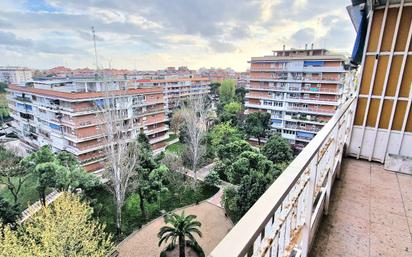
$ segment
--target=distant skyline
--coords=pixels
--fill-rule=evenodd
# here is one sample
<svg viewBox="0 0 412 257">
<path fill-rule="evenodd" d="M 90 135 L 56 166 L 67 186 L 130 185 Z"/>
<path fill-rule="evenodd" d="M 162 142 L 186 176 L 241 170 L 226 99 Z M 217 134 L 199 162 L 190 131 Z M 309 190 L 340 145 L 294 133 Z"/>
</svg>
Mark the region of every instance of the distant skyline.
<svg viewBox="0 0 412 257">
<path fill-rule="evenodd" d="M 130 0 L 69 0 L 0 0 L 0 65 L 25 66 L 32 68 L 48 69 L 57 66 L 64 66 L 72 68 L 95 67 L 94 51 L 91 33 L 91 25 L 96 31 L 99 66 L 103 68 L 150 70 L 162 69 L 168 66 L 187 66 L 192 69 L 198 69 L 202 67 L 230 67 L 238 71 L 245 71 L 249 66 L 247 62 L 253 56 L 270 55 L 272 50 L 281 49 L 284 44 L 288 48 L 304 48 L 305 44 L 314 43 L 315 47 L 350 53 L 356 34 L 346 10 L 349 0 L 298 0 L 294 1 L 280 0 Z"/>
</svg>

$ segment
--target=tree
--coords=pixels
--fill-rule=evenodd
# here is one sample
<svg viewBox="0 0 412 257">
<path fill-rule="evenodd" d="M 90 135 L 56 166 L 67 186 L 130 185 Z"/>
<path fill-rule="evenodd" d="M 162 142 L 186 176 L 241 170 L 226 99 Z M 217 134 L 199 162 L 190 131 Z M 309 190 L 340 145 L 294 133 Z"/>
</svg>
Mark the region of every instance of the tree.
<svg viewBox="0 0 412 257">
<path fill-rule="evenodd" d="M 231 102 L 229 103 L 224 105 L 224 111 L 232 114 L 236 114 L 242 111 L 242 105 L 238 102 Z"/>
<path fill-rule="evenodd" d="M 185 141 L 187 149 L 187 154 L 192 166 L 192 170 L 194 173 L 194 181 L 196 184 L 197 178 L 197 170 L 201 159 L 206 151 L 204 144 L 204 140 L 207 133 L 207 122 L 209 110 L 209 106 L 207 106 L 204 98 L 199 98 L 195 99 L 190 99 L 187 103 L 184 108 L 183 114 L 184 121 L 186 128 L 186 134 Z"/>
<path fill-rule="evenodd" d="M 83 168 L 80 164 L 77 158 L 73 154 L 66 151 L 61 151 L 56 155 L 59 165 L 63 167 L 56 170 L 54 185 L 57 188 L 61 191 L 69 191 L 73 192 L 75 189 L 80 188 L 84 190 L 87 190 L 97 186 L 102 182 L 98 179 L 95 175 L 85 172 Z"/>
<path fill-rule="evenodd" d="M 210 140 L 211 146 L 215 148 L 221 145 L 227 144 L 236 140 L 240 140 L 242 136 L 241 134 L 236 127 L 231 126 L 229 122 L 224 122 L 226 123 L 221 123 L 213 127 L 209 133 L 208 138 L 209 136 Z"/>
<path fill-rule="evenodd" d="M 219 82 L 212 82 L 210 85 L 210 91 L 211 95 L 215 96 L 216 95 L 218 94 L 219 90 L 219 89 L 221 85 Z"/>
<path fill-rule="evenodd" d="M 236 186 L 231 185 L 226 187 L 225 186 L 221 202 L 227 212 L 234 222 L 240 219 L 239 212 L 237 204 L 237 199 L 238 195 L 237 188 Z"/>
<path fill-rule="evenodd" d="M 265 176 L 262 172 L 253 171 L 241 179 L 241 182 L 237 191 L 236 203 L 240 217 L 244 215 L 260 197 L 266 190 L 273 181 L 269 176 Z"/>
<path fill-rule="evenodd" d="M 239 185 L 238 188 L 225 192 L 223 197 L 224 201 L 224 205 L 226 209 L 233 218 L 239 218 L 244 215 L 266 190 L 274 180 L 276 180 L 281 173 L 284 167 L 281 165 L 275 165 L 262 154 L 251 151 L 246 151 L 241 154 L 230 166 L 228 169 L 228 176 L 231 183 Z"/>
<path fill-rule="evenodd" d="M 175 242 L 178 241 L 179 247 L 179 257 L 185 257 L 185 247 L 188 242 L 194 243 L 198 245 L 196 240 L 193 234 L 197 234 L 200 238 L 203 235 L 199 229 L 201 227 L 201 223 L 196 220 L 196 215 L 185 215 L 183 211 L 180 215 L 174 213 L 170 214 L 165 217 L 165 224 L 171 224 L 171 226 L 163 226 L 160 230 L 158 234 L 159 239 L 159 247 L 163 242 L 167 243 L 170 239 L 173 246 L 177 243 Z"/>
<path fill-rule="evenodd" d="M 230 122 L 230 124 L 234 126 L 240 123 L 238 122 L 241 121 L 241 116 L 243 115 L 242 106 L 240 103 L 236 102 L 231 102 L 226 104 L 225 104 L 222 111 L 219 114 L 219 118 L 220 122 Z"/>
<path fill-rule="evenodd" d="M 98 179 L 94 175 L 86 173 L 74 155 L 68 152 L 64 151 L 59 152 L 57 155 L 52 152 L 49 146 L 43 146 L 36 152 L 24 158 L 20 163 L 21 167 L 29 173 L 34 175 L 37 179 L 37 188 L 41 202 L 45 205 L 46 189 L 49 188 L 55 188 L 61 191 L 72 191 L 78 188 L 87 189 L 96 186 L 100 183 Z"/>
<path fill-rule="evenodd" d="M 132 177 L 131 184 L 133 191 L 137 191 L 139 198 L 139 204 L 142 215 L 146 220 L 145 200 L 149 198 L 151 194 L 151 189 L 149 179 L 150 173 L 155 169 L 157 165 L 153 158 L 150 144 L 146 135 L 141 132 L 138 137 L 136 146 L 139 146 L 134 150 L 137 154 L 138 158 L 138 163 L 135 167 L 135 175 Z"/>
<path fill-rule="evenodd" d="M 280 163 L 288 162 L 292 160 L 293 158 L 293 151 L 287 139 L 283 138 L 278 134 L 273 134 L 269 139 L 262 149 L 262 153 L 270 160 L 275 164 Z"/>
<path fill-rule="evenodd" d="M 65 193 L 50 205 L 43 208 L 14 231 L 12 231 L 7 225 L 0 235 L 0 256 L 20 256 L 24 257 L 33 256 L 41 257 L 52 256 L 90 256 L 101 257 L 109 255 L 114 248 L 111 236 L 104 232 L 105 226 L 100 224 L 91 217 L 93 210 L 89 205 L 80 201 L 79 198 L 69 193 Z"/>
<path fill-rule="evenodd" d="M 217 155 L 219 159 L 230 164 L 234 162 L 237 158 L 239 158 L 240 154 L 246 151 L 254 151 L 250 144 L 244 140 L 233 140 L 228 143 L 219 145 L 217 149 Z"/>
<path fill-rule="evenodd" d="M 0 222 L 2 222 L 6 224 L 14 224 L 17 219 L 19 216 L 20 212 L 19 212 L 17 204 L 12 205 L 1 196 L 0 197 Z M 1 231 L 1 227 L 0 225 L 0 229 Z"/>
<path fill-rule="evenodd" d="M 230 102 L 234 100 L 235 95 L 236 83 L 234 80 L 228 79 L 229 80 L 224 80 L 221 84 L 219 91 L 220 91 L 220 101 L 223 105 Z"/>
<path fill-rule="evenodd" d="M 139 159 L 138 165 L 136 167 L 136 175 L 132 179 L 132 184 L 133 190 L 138 192 L 139 198 L 139 206 L 143 217 L 146 219 L 147 217 L 145 206 L 145 202 L 153 202 L 158 199 L 159 193 L 168 189 L 165 186 L 167 175 L 169 169 L 164 165 L 158 165 L 154 159 L 152 153 L 151 147 L 148 139 L 146 135 L 142 133 L 140 133 L 137 140 L 139 148 L 134 150 L 138 153 Z"/>
<path fill-rule="evenodd" d="M 129 183 L 131 179 L 136 173 L 136 166 L 138 165 L 139 157 L 135 149 L 138 149 L 137 140 L 131 140 L 130 131 L 136 128 L 135 124 L 137 121 L 133 118 L 128 120 L 128 105 L 130 96 L 127 93 L 127 89 L 122 89 L 115 92 L 108 88 L 104 88 L 104 98 L 101 105 L 97 106 L 100 108 L 99 118 L 104 121 L 100 128 L 104 135 L 104 150 L 106 158 L 106 164 L 104 177 L 108 179 L 108 187 L 114 196 L 116 208 L 116 224 L 117 234 L 121 235 L 122 214 L 122 210 L 129 187 Z"/>
<path fill-rule="evenodd" d="M 51 150 L 50 146 L 45 145 L 35 152 L 21 160 L 21 164 L 22 168 L 26 170 L 37 178 L 37 190 L 39 194 L 40 200 L 44 206 L 46 203 L 45 196 L 46 198 L 46 188 L 55 186 L 56 177 L 55 179 L 57 169 L 63 168 L 59 164 L 55 154 Z"/>
<path fill-rule="evenodd" d="M 206 184 L 213 187 L 215 186 L 219 186 L 221 183 L 219 175 L 217 171 L 212 170 L 205 178 L 204 180 L 205 184 Z"/>
<path fill-rule="evenodd" d="M 241 102 L 243 105 L 245 97 L 245 96 L 247 92 L 247 91 L 248 90 L 243 87 L 238 87 L 240 88 L 236 88 L 235 92 L 237 100 L 237 101 Z"/>
<path fill-rule="evenodd" d="M 248 136 L 251 137 L 255 137 L 258 139 L 258 143 L 260 146 L 261 142 L 261 138 L 266 137 L 267 133 L 270 128 L 270 114 L 266 112 L 255 112 L 247 115 L 246 114 L 245 126 L 245 130 Z"/>
<path fill-rule="evenodd" d="M 23 168 L 20 164 L 21 158 L 17 156 L 15 151 L 6 149 L 0 146 L 0 182 L 6 185 L 8 189 L 13 196 L 14 204 L 17 204 L 19 194 L 24 183 L 29 176 L 29 170 Z"/>
<path fill-rule="evenodd" d="M 184 122 L 183 114 L 182 110 L 175 110 L 177 111 L 173 112 L 170 123 L 170 127 L 172 131 L 176 134 L 181 130 L 181 127 Z"/>
<path fill-rule="evenodd" d="M 266 176 L 267 176 L 273 180 L 279 176 L 279 171 L 275 170 L 272 162 L 270 161 L 262 154 L 250 151 L 246 151 L 239 155 L 239 157 L 232 164 L 228 170 L 228 174 L 229 182 L 239 185 L 243 177 L 249 174 L 254 171 L 261 173 Z"/>
</svg>

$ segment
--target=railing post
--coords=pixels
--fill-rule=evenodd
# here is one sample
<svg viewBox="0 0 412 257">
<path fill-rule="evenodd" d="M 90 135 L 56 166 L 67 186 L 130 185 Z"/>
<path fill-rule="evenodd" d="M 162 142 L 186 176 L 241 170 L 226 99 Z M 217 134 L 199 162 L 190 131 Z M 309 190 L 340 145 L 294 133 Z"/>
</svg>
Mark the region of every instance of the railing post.
<svg viewBox="0 0 412 257">
<path fill-rule="evenodd" d="M 319 154 L 319 150 L 313 158 L 312 162 L 309 168 L 309 178 L 308 187 L 305 204 L 306 205 L 305 212 L 305 222 L 303 226 L 302 243 L 302 257 L 307 257 L 309 253 L 310 248 L 310 244 L 311 238 L 310 239 L 313 208 L 313 201 L 316 182 L 318 164 Z"/>
<path fill-rule="evenodd" d="M 332 157 L 331 165 L 328 171 L 328 175 L 326 187 L 325 203 L 324 210 L 324 214 L 328 214 L 330 199 L 331 192 L 333 181 L 333 177 L 335 170 L 334 170 L 336 158 L 336 154 L 339 144 L 338 140 L 339 134 L 339 120 L 338 123 L 335 127 L 332 136 L 333 140 L 332 144 L 331 159 Z"/>
</svg>

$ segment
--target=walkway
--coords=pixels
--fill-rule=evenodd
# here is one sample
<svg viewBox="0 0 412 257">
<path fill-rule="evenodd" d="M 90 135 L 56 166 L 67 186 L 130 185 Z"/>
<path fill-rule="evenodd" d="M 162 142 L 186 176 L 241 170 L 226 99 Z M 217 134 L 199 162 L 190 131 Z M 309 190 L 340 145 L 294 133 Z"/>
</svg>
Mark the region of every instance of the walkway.
<svg viewBox="0 0 412 257">
<path fill-rule="evenodd" d="M 186 214 L 192 214 L 196 215 L 198 220 L 202 223 L 201 230 L 203 237 L 201 238 L 197 238 L 199 243 L 207 256 L 212 250 L 223 238 L 233 226 L 232 222 L 225 215 L 224 210 L 206 201 L 204 201 L 198 205 L 194 205 L 183 208 L 176 211 L 179 214 L 183 209 Z M 158 257 L 161 251 L 165 246 L 158 247 L 158 239 L 157 234 L 160 228 L 165 225 L 163 218 L 161 217 L 149 223 L 141 229 L 132 234 L 119 244 L 118 248 L 119 256 L 122 257 Z"/>
<path fill-rule="evenodd" d="M 197 180 L 204 181 L 205 177 L 208 175 L 215 165 L 215 163 L 211 163 L 201 168 L 197 171 Z M 185 176 L 186 175 L 190 177 L 194 178 L 194 173 L 192 170 L 188 169 L 187 169 L 183 167 L 183 172 L 185 172 Z"/>
<path fill-rule="evenodd" d="M 412 256 L 412 241 L 411 237 L 412 225 L 412 176 L 385 171 L 382 165 L 375 163 L 344 158 L 341 179 L 336 181 L 331 201 L 330 214 L 322 222 L 316 236 L 311 256 L 372 256 Z"/>
</svg>

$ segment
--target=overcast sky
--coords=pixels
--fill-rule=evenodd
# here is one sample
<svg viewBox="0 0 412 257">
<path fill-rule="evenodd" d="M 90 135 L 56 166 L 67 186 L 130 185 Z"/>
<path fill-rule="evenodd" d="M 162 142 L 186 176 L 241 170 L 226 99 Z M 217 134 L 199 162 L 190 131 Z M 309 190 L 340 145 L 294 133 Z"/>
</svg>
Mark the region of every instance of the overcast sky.
<svg viewBox="0 0 412 257">
<path fill-rule="evenodd" d="M 104 67 L 123 68 L 145 70 L 184 65 L 196 69 L 202 67 L 231 67 L 239 71 L 247 70 L 250 57 L 270 54 L 273 49 L 281 49 L 284 44 L 287 48 L 304 46 L 313 42 L 316 46 L 350 53 L 355 37 L 355 32 L 345 8 L 351 2 L 347 0 L 153 0 L 0 0 L 0 65 L 16 65 L 34 68 L 49 68 L 62 65 L 74 68 L 81 67 L 94 67 L 94 53 L 90 27 L 94 26 L 96 31 L 99 66 Z"/>
</svg>

